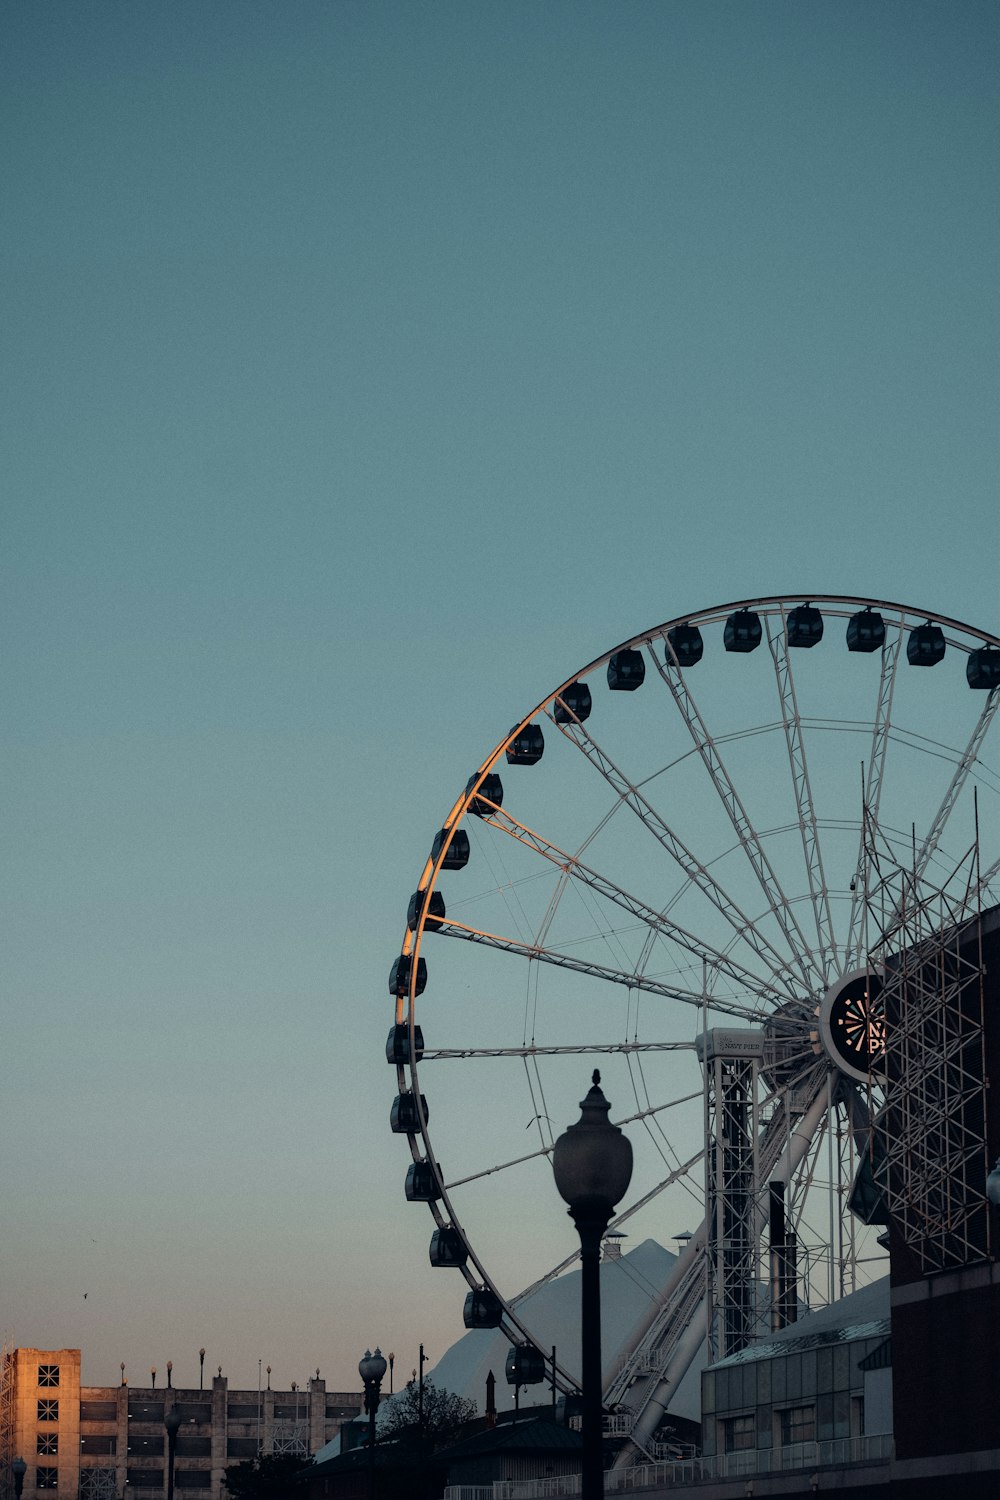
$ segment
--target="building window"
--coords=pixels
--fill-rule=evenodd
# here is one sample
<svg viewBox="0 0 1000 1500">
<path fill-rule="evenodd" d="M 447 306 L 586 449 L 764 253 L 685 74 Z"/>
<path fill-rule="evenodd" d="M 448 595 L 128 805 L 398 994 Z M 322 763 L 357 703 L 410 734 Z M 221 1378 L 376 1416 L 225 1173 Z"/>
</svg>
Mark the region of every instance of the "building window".
<svg viewBox="0 0 1000 1500">
<path fill-rule="evenodd" d="M 164 1473 L 163 1469 L 143 1468 L 130 1468 L 126 1472 L 126 1481 L 128 1486 L 137 1490 L 150 1489 L 162 1489 L 164 1485 Z"/>
<path fill-rule="evenodd" d="M 781 1445 L 786 1446 L 815 1441 L 816 1430 L 815 1407 L 811 1405 L 789 1408 L 780 1412 L 781 1434 Z"/>
<path fill-rule="evenodd" d="M 175 1484 L 178 1489 L 209 1489 L 211 1485 L 211 1470 L 178 1470 L 175 1476 Z"/>
<path fill-rule="evenodd" d="M 43 1433 L 41 1432 L 37 1434 L 37 1444 L 36 1451 L 38 1455 L 56 1455 L 58 1452 L 58 1434 L 54 1433 Z"/>
<path fill-rule="evenodd" d="M 59 1367 L 55 1365 L 42 1365 L 38 1367 L 38 1385 L 41 1387 L 59 1387 Z"/>
<path fill-rule="evenodd" d="M 39 1466 L 36 1471 L 36 1489 L 56 1489 L 58 1486 L 58 1469 L 55 1467 L 43 1467 Z"/>
<path fill-rule="evenodd" d="M 210 1436 L 179 1433 L 176 1442 L 176 1456 L 181 1457 L 211 1457 L 212 1440 Z"/>
<path fill-rule="evenodd" d="M 59 1401 L 54 1399 L 40 1399 L 37 1403 L 37 1419 L 38 1423 L 53 1422 L 58 1422 L 59 1416 Z"/>
<path fill-rule="evenodd" d="M 227 1458 L 252 1459 L 256 1457 L 260 1451 L 260 1445 L 256 1438 L 235 1437 L 227 1437 Z"/>
<path fill-rule="evenodd" d="M 755 1447 L 755 1419 L 752 1413 L 723 1420 L 724 1449 L 726 1453 L 752 1449 Z"/>
<path fill-rule="evenodd" d="M 111 1456 L 117 1454 L 117 1441 L 116 1436 L 105 1434 L 94 1434 L 86 1433 L 81 1436 L 81 1453 L 86 1454 Z"/>
<path fill-rule="evenodd" d="M 113 1401 L 80 1401 L 80 1421 L 115 1421 L 117 1417 L 117 1403 Z"/>
<path fill-rule="evenodd" d="M 141 1456 L 162 1457 L 164 1450 L 164 1437 L 162 1433 L 146 1434 L 148 1433 L 129 1432 L 128 1445 L 128 1454 L 133 1457 Z"/>
<path fill-rule="evenodd" d="M 183 1423 L 211 1424 L 212 1418 L 212 1408 L 210 1403 L 194 1403 L 177 1401 L 177 1409 L 180 1413 Z"/>
<path fill-rule="evenodd" d="M 129 1399 L 128 1406 L 128 1420 L 162 1425 L 164 1418 L 164 1405 L 163 1401 L 145 1400 L 143 1398 Z"/>
</svg>

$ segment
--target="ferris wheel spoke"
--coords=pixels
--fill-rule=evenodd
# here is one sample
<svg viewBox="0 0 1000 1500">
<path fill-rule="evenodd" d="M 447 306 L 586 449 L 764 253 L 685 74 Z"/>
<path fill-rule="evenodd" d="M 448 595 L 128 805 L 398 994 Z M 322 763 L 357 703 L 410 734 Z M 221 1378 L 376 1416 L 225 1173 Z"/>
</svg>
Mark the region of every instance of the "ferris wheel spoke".
<svg viewBox="0 0 1000 1500">
<path fill-rule="evenodd" d="M 711 783 L 736 833 L 739 843 L 763 892 L 770 912 L 777 919 L 791 952 L 809 951 L 805 938 L 795 919 L 792 908 L 733 782 L 716 743 L 683 675 L 669 640 L 667 646 L 668 658 L 661 664 L 650 644 L 649 653 L 659 675 L 669 690 L 708 774 Z M 803 980 L 810 986 L 810 973 L 803 967 Z"/>
<path fill-rule="evenodd" d="M 531 1152 L 494 1165 L 450 1182 L 446 1184 L 446 1191 L 450 1192 L 457 1188 L 518 1166 L 543 1156 L 550 1157 L 554 1148 L 553 1142 Z M 667 1110 L 691 1102 L 702 1097 L 700 1089 L 692 1093 L 678 1097 L 623 1117 L 613 1122 L 619 1128 L 638 1122 L 645 1122 L 652 1116 L 657 1115 Z M 529 1121 L 529 1126 L 535 1122 Z"/>
<path fill-rule="evenodd" d="M 476 1048 L 437 1048 L 425 1050 L 421 1061 L 478 1058 L 526 1057 L 570 1055 L 627 1054 L 649 1052 L 694 1051 L 697 1043 L 692 1042 L 616 1042 L 559 1046 L 547 1046 L 527 1045 L 518 1047 Z"/>
<path fill-rule="evenodd" d="M 904 636 L 904 623 L 901 615 L 898 624 L 890 639 L 888 635 L 882 649 L 879 688 L 873 725 L 871 747 L 862 795 L 867 815 L 877 822 L 878 818 L 887 748 L 891 737 L 893 699 L 899 656 Z M 865 817 L 861 821 L 857 861 L 851 892 L 851 903 L 845 951 L 845 968 L 859 966 L 862 960 L 863 936 L 860 920 L 864 909 L 865 865 Z"/>
<path fill-rule="evenodd" d="M 626 805 L 667 852 L 693 885 L 709 900 L 716 910 L 767 967 L 769 973 L 776 982 L 787 985 L 790 963 L 710 873 L 676 833 L 658 814 L 640 790 L 629 780 L 580 723 L 555 725 L 586 757 L 613 789 L 622 804 Z"/>
<path fill-rule="evenodd" d="M 717 973 L 724 974 L 763 1003 L 780 1003 L 795 991 L 790 987 L 784 991 L 766 983 L 731 957 L 698 939 L 691 933 L 602 875 L 595 869 L 519 822 L 501 807 L 494 807 L 488 823 L 518 840 L 555 865 L 567 876 L 577 880 L 647 925 L 653 934 L 668 938 Z"/>
<path fill-rule="evenodd" d="M 917 882 L 922 879 L 939 846 L 940 840 L 952 812 L 961 794 L 1000 704 L 1000 690 L 995 688 L 990 691 L 967 745 L 956 766 L 951 781 L 929 830 L 917 854 L 914 871 Z"/>
<path fill-rule="evenodd" d="M 628 1208 L 610 1220 L 607 1232 L 612 1232 L 670 1187 L 691 1173 L 703 1160 L 704 1152 L 700 1149 Z M 511 1308 L 519 1305 L 579 1259 L 580 1253 L 577 1249 L 509 1301 Z"/>
<path fill-rule="evenodd" d="M 635 991 L 658 995 L 700 1008 L 705 1004 L 705 994 L 679 988 L 637 973 L 620 970 L 576 957 L 566 953 L 479 930 L 454 921 L 449 918 L 434 929 L 443 935 L 486 946 L 522 957 L 595 977 Z M 709 1008 L 745 1019 L 748 1014 L 748 1007 L 735 1001 L 712 997 Z"/>
<path fill-rule="evenodd" d="M 831 967 L 836 960 L 836 946 L 815 810 L 809 778 L 803 730 L 787 646 L 787 621 L 783 607 L 779 615 L 767 617 L 768 640 L 774 666 L 789 758 L 811 900 L 814 912 L 818 943 L 818 961 L 797 924 L 795 925 L 803 946 L 799 953 L 800 960 L 826 985 Z"/>
</svg>

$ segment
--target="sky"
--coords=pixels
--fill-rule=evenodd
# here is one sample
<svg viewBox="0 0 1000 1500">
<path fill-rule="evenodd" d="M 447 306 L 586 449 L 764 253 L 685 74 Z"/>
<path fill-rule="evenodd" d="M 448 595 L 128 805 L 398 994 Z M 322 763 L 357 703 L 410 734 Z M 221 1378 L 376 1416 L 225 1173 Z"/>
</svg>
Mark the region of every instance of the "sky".
<svg viewBox="0 0 1000 1500">
<path fill-rule="evenodd" d="M 336 1389 L 355 1389 L 358 1357 L 378 1342 L 407 1373 L 423 1340 L 433 1361 L 462 1331 L 459 1283 L 427 1265 L 428 1216 L 402 1200 L 406 1144 L 388 1132 L 387 976 L 431 838 L 475 765 L 544 694 L 615 643 L 663 620 L 747 596 L 833 592 L 899 600 L 997 633 L 998 11 L 981 3 L 650 3 L 152 0 L 146 4 L 7 0 L 0 51 L 2 311 L 3 894 L 0 1335 L 27 1345 L 82 1348 L 85 1381 L 144 1380 L 152 1365 L 194 1382 L 199 1348 L 237 1384 L 254 1385 L 261 1360 L 279 1386 L 320 1371 Z M 489 1130 L 470 1090 L 470 1137 Z"/>
</svg>

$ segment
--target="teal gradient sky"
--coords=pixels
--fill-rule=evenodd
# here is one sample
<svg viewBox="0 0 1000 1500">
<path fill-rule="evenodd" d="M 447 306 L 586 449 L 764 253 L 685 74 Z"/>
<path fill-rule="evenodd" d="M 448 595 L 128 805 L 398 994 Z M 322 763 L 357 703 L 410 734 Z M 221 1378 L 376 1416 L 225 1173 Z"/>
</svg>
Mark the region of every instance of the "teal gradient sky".
<svg viewBox="0 0 1000 1500">
<path fill-rule="evenodd" d="M 403 1202 L 404 1145 L 390 1136 L 386 976 L 430 838 L 475 764 L 554 685 L 615 642 L 671 616 L 745 595 L 834 591 L 902 600 L 997 632 L 998 7 L 979 3 L 465 3 L 8 1 L 1 52 L 3 301 L 2 512 L 4 860 L 1 1332 L 25 1344 L 82 1346 L 85 1380 L 140 1379 L 172 1357 L 178 1381 L 196 1380 L 198 1346 L 236 1382 L 254 1384 L 260 1357 L 283 1385 L 315 1370 L 352 1389 L 365 1346 L 393 1347 L 407 1373 L 421 1338 L 436 1358 L 462 1329 L 459 1283 L 427 1268 L 428 1216 Z"/>
</svg>

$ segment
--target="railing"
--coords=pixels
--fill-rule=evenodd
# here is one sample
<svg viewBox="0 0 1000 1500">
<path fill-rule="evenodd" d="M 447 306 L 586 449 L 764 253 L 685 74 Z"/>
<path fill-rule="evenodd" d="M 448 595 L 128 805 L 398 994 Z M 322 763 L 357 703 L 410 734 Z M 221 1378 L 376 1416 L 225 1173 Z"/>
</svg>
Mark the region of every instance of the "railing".
<svg viewBox="0 0 1000 1500">
<path fill-rule="evenodd" d="M 582 1475 L 571 1474 L 534 1479 L 495 1481 L 492 1490 L 492 1500 L 548 1500 L 553 1497 L 575 1497 L 581 1494 Z"/>
<path fill-rule="evenodd" d="M 838 1468 L 849 1464 L 886 1462 L 892 1457 L 892 1434 L 874 1435 L 803 1443 L 768 1449 L 750 1449 L 731 1453 L 644 1464 L 605 1473 L 605 1490 L 608 1494 L 657 1485 L 678 1485 L 704 1480 L 719 1480 L 810 1468 Z M 575 1497 L 581 1493 L 581 1475 L 564 1475 L 537 1479 L 495 1481 L 491 1491 L 480 1487 L 445 1491 L 445 1500 L 547 1500 L 551 1497 Z"/>
<path fill-rule="evenodd" d="M 443 1500 L 494 1500 L 494 1487 L 491 1483 L 484 1485 L 461 1485 L 447 1486 L 443 1493 Z"/>
<path fill-rule="evenodd" d="M 602 1414 L 602 1431 L 605 1436 L 627 1436 L 631 1431 L 635 1421 L 635 1414 L 629 1408 Z M 568 1425 L 571 1430 L 578 1432 L 582 1431 L 582 1415 L 574 1414 L 569 1419 Z"/>
<path fill-rule="evenodd" d="M 676 1462 L 689 1460 L 697 1456 L 697 1450 L 693 1444 L 676 1441 L 670 1442 L 651 1442 L 648 1446 L 648 1450 L 654 1460 L 661 1462 Z"/>
</svg>

